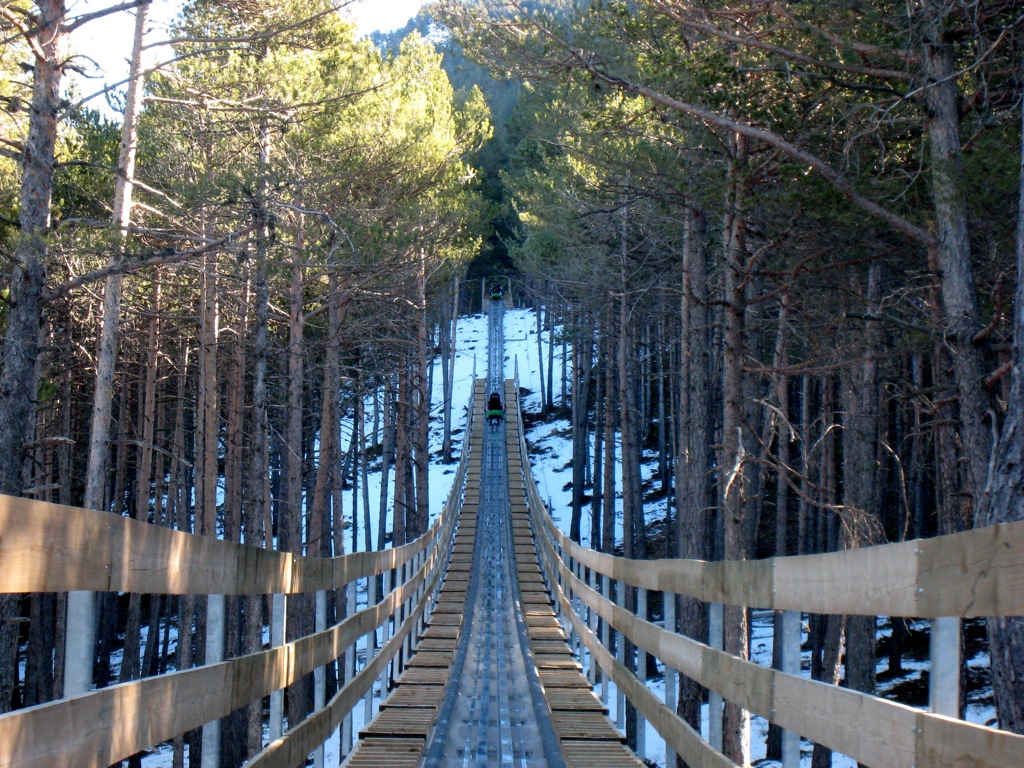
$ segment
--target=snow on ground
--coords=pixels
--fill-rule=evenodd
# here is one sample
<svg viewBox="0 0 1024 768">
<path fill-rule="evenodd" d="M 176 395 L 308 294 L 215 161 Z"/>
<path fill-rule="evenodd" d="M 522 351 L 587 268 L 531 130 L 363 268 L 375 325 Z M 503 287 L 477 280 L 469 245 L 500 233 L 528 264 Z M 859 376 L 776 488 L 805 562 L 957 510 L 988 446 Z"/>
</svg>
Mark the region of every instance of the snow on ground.
<svg viewBox="0 0 1024 768">
<path fill-rule="evenodd" d="M 565 531 L 569 531 L 571 500 L 571 437 L 569 421 L 562 419 L 538 423 L 525 433 L 531 450 L 531 463 L 539 492 L 552 511 L 553 520 Z M 536 316 L 532 310 L 505 310 L 505 378 L 518 377 L 524 414 L 540 411 L 541 374 L 546 372 L 549 331 L 542 331 L 543 364 L 538 347 Z M 461 453 L 461 445 L 474 380 L 487 375 L 487 316 L 477 315 L 460 318 L 457 329 L 452 422 L 456 460 Z M 430 504 L 432 519 L 442 510 L 454 480 L 456 465 L 437 461 L 441 450 L 442 378 L 439 359 L 433 369 L 430 489 Z M 753 615 L 751 652 L 753 661 L 770 667 L 774 637 L 771 611 L 756 611 Z M 756 717 L 752 719 L 751 762 L 759 766 L 778 766 L 765 759 L 766 720 Z M 664 767 L 666 745 L 649 723 L 646 728 L 646 759 Z M 340 738 L 337 732 L 325 744 L 325 767 L 339 766 Z M 368 476 L 368 490 L 375 519 L 382 475 L 379 468 Z M 556 344 L 554 358 L 555 406 L 559 406 L 563 361 L 560 346 Z M 144 759 L 145 768 L 164 768 L 171 765 L 169 746 Z M 971 722 L 988 723 L 995 716 L 990 706 L 974 706 L 968 714 Z M 665 500 L 644 506 L 648 523 L 665 517 Z M 665 684 L 663 675 L 648 682 L 648 688 L 663 700 Z M 608 699 L 611 720 L 616 721 L 617 700 L 614 684 L 610 684 Z M 358 705 L 353 714 L 353 731 L 357 733 L 364 723 L 364 705 Z M 844 756 L 835 754 L 833 768 L 853 768 L 857 763 Z M 657 462 L 647 460 L 643 465 L 643 481 L 651 480 Z M 589 514 L 584 514 L 582 522 L 583 544 L 590 543 Z M 810 765 L 810 744 L 803 741 L 801 766 Z M 621 500 L 617 501 L 616 538 L 621 541 Z M 344 494 L 345 518 L 351 518 L 352 493 Z M 904 666 L 918 674 L 927 664 L 908 660 Z M 977 655 L 968 664 L 987 667 L 988 659 Z M 802 667 L 804 676 L 809 676 L 809 652 L 805 652 Z M 707 705 L 701 732 L 708 738 Z M 373 404 L 369 402 L 366 409 L 368 424 L 372 420 Z M 343 431 L 351 436 L 352 422 L 343 425 Z M 379 690 L 375 691 L 374 714 L 379 703 Z M 387 513 L 387 529 L 391 530 L 391 512 Z M 621 488 L 621 474 L 617 471 L 616 486 Z M 362 532 L 355 548 L 363 548 Z M 366 648 L 361 644 L 358 653 L 361 659 Z M 349 535 L 345 546 L 353 546 Z M 365 593 L 359 599 L 365 604 Z"/>
<path fill-rule="evenodd" d="M 526 431 L 532 467 L 539 492 L 551 511 L 553 520 L 566 534 L 569 528 L 572 495 L 571 482 L 571 425 L 567 419 L 539 422 Z M 510 310 L 505 313 L 506 377 L 514 375 L 509 365 L 517 363 L 521 393 L 525 392 L 522 402 L 523 413 L 540 412 L 541 369 L 537 343 L 536 317 L 532 310 Z M 752 621 L 751 658 L 758 664 L 771 667 L 774 642 L 772 611 L 754 611 Z M 762 768 L 773 768 L 781 763 L 766 760 L 767 721 L 760 717 L 751 717 L 751 763 Z M 651 725 L 647 723 L 645 758 L 664 767 L 666 754 L 664 742 Z M 967 721 L 992 725 L 996 713 L 990 703 L 968 702 Z M 661 500 L 645 504 L 645 517 L 648 523 L 665 518 L 667 501 Z M 559 406 L 562 357 L 556 343 L 554 359 L 555 405 Z M 645 483 L 651 479 L 657 468 L 654 454 L 646 454 L 642 469 L 642 479 Z M 928 669 L 928 662 L 906 659 L 902 665 L 914 677 Z M 832 768 L 855 768 L 857 762 L 844 755 L 833 753 Z M 617 698 L 614 684 L 610 684 L 608 702 L 611 720 L 616 721 Z M 664 677 L 648 681 L 648 689 L 664 700 Z M 584 512 L 582 520 L 582 544 L 587 545 L 590 540 L 590 516 Z M 621 516 L 622 507 L 620 497 L 616 503 L 616 540 L 622 542 Z M 989 667 L 989 659 L 984 652 L 968 660 L 968 666 Z M 812 744 L 803 740 L 801 766 L 810 766 Z M 802 654 L 801 673 L 810 678 L 810 653 L 808 649 Z M 708 737 L 708 708 L 705 704 L 702 731 L 704 738 Z M 881 695 L 894 684 L 909 679 L 902 677 L 891 683 L 878 685 Z M 887 659 L 880 659 L 877 672 L 881 673 L 887 670 Z M 621 489 L 621 465 L 616 471 L 616 487 Z M 546 363 L 548 332 L 542 334 Z M 808 641 L 807 624 L 803 623 L 802 642 Z M 880 619 L 880 638 L 886 634 Z M 992 701 L 989 687 L 987 702 Z"/>
</svg>

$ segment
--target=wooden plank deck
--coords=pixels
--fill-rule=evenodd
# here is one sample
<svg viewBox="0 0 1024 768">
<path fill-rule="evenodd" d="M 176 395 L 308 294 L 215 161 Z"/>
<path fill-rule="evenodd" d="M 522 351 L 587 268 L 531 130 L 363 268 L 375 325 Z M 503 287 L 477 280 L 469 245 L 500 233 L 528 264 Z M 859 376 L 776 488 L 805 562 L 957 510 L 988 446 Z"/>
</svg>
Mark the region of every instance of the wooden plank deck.
<svg viewBox="0 0 1024 768">
<path fill-rule="evenodd" d="M 538 561 L 521 474 L 518 430 L 514 428 L 516 394 L 510 381 L 505 384 L 510 419 L 506 431 L 515 558 L 524 618 L 544 694 L 567 766 L 571 768 L 642 768 L 644 764 L 624 744 L 624 737 L 607 717 L 607 708 L 595 694 L 570 649 L 546 587 Z M 474 430 L 463 508 L 445 581 L 417 648 L 376 718 L 360 734 L 360 740 L 344 764 L 349 768 L 413 768 L 419 764 L 445 690 L 449 666 L 459 639 L 474 549 L 483 437 Z M 487 396 L 483 381 L 477 381 L 475 396 L 481 400 Z"/>
<path fill-rule="evenodd" d="M 459 639 L 473 554 L 479 497 L 479 476 L 482 460 L 482 436 L 474 428 L 468 462 L 466 487 L 453 547 L 444 582 L 432 610 L 429 621 L 404 672 L 395 680 L 391 694 L 381 705 L 379 713 L 360 734 L 360 739 L 343 764 L 349 768 L 415 768 L 420 762 L 448 681 L 449 668 Z M 481 407 L 486 393 L 481 382 L 476 382 L 475 399 Z"/>
<path fill-rule="evenodd" d="M 508 429 L 506 434 L 510 476 L 510 497 L 517 568 L 526 624 L 543 689 L 566 764 L 572 768 L 643 768 L 644 764 L 624 744 L 624 737 L 607 717 L 607 709 L 594 693 L 577 660 L 570 650 L 561 626 L 552 607 L 539 564 L 522 479 L 514 474 L 522 465 L 511 457 L 519 457 L 518 430 Z M 516 403 L 514 385 L 506 382 L 506 403 Z"/>
</svg>

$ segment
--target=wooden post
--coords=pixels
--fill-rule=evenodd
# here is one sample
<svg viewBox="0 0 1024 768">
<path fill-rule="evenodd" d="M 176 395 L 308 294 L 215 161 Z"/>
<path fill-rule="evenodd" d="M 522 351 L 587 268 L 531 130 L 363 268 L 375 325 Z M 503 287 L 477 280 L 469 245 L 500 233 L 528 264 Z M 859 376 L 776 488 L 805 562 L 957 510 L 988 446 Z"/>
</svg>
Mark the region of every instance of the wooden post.
<svg viewBox="0 0 1024 768">
<path fill-rule="evenodd" d="M 620 687 L 616 686 L 616 724 L 618 729 L 623 732 L 625 731 L 625 697 L 623 692 Z M 615 632 L 616 646 L 615 657 L 619 664 L 625 664 L 625 640 L 622 633 L 617 630 Z M 624 607 L 625 603 L 625 591 L 629 588 L 625 583 L 620 580 L 617 585 L 615 597 L 615 603 L 619 608 Z"/>
<path fill-rule="evenodd" d="M 602 635 L 601 640 L 604 647 L 610 651 L 611 649 L 611 634 L 610 625 L 607 620 L 602 620 Z M 601 684 L 601 702 L 607 706 L 609 698 L 609 675 L 603 672 Z M 610 598 L 610 577 L 606 575 L 601 575 L 602 583 L 601 587 L 602 595 L 606 600 Z"/>
<path fill-rule="evenodd" d="M 782 615 L 782 655 L 781 672 L 797 676 L 800 674 L 801 646 L 801 613 L 796 611 L 784 611 Z M 783 768 L 799 768 L 800 760 L 800 736 L 795 732 L 783 729 L 782 734 L 782 758 Z"/>
<path fill-rule="evenodd" d="M 636 753 L 642 761 L 646 758 L 646 720 L 638 709 L 636 719 L 637 723 L 636 744 Z M 644 622 L 648 619 L 648 589 L 640 587 L 637 591 L 637 617 Z M 637 645 L 637 677 L 646 689 L 647 673 L 647 652 Z"/>
<path fill-rule="evenodd" d="M 664 704 L 672 711 L 676 711 L 677 687 L 677 671 L 666 663 L 664 666 L 665 676 Z M 669 592 L 663 592 L 663 605 L 664 627 L 667 632 L 677 633 L 676 620 L 676 594 Z M 666 741 L 665 747 L 666 753 L 666 767 L 673 768 L 676 764 L 676 754 Z"/>
<path fill-rule="evenodd" d="M 929 680 L 929 709 L 932 713 L 959 719 L 960 631 L 960 619 L 956 617 L 932 618 L 930 644 L 931 669 Z"/>
<path fill-rule="evenodd" d="M 388 690 L 388 673 L 391 665 L 386 664 L 381 673 L 379 685 L 380 685 L 380 698 L 382 702 L 386 699 L 386 695 Z M 392 589 L 391 584 L 391 570 L 386 570 L 383 574 L 381 600 L 389 595 Z M 388 642 L 391 636 L 390 628 L 391 624 L 389 619 L 385 618 L 382 629 L 382 646 Z"/>
<path fill-rule="evenodd" d="M 404 602 L 395 606 L 392 616 L 392 621 L 391 636 L 397 634 L 404 616 Z M 400 666 L 403 660 L 404 646 L 393 658 L 391 664 L 391 679 L 394 680 L 398 678 L 400 674 Z M 405 564 L 403 563 L 396 568 L 392 590 L 399 588 L 405 581 L 404 573 L 405 571 Z"/>
<path fill-rule="evenodd" d="M 722 723 L 723 707 L 724 703 L 721 694 L 713 690 L 709 690 L 709 741 L 716 749 L 721 750 L 723 741 Z M 709 607 L 709 636 L 710 646 L 716 650 L 724 650 L 724 606 L 720 603 L 712 603 Z"/>
<path fill-rule="evenodd" d="M 284 645 L 285 641 L 287 605 L 287 595 L 275 593 L 272 597 L 271 624 L 271 647 L 278 647 Z M 271 743 L 282 737 L 284 729 L 284 692 L 281 688 L 272 692 L 270 696 L 270 707 L 269 738 Z"/>
<path fill-rule="evenodd" d="M 580 641 L 573 624 L 566 615 L 564 624 L 568 630 L 569 642 L 569 646 L 574 655 L 579 659 L 579 651 Z M 578 614 L 578 597 L 573 590 L 569 592 L 570 601 L 570 609 L 574 614 Z M 579 577 L 579 562 L 570 557 L 569 570 L 574 576 Z"/>
<path fill-rule="evenodd" d="M 351 709 L 343 720 L 342 728 L 341 755 L 346 756 L 352 751 L 353 743 L 353 718 Z M 347 683 L 355 677 L 355 643 L 347 647 L 344 656 L 344 682 Z M 347 603 L 348 607 L 347 614 L 351 616 L 357 609 L 357 600 L 356 579 L 348 583 L 347 592 Z"/>
<path fill-rule="evenodd" d="M 205 653 L 205 664 L 209 665 L 224 661 L 225 596 L 221 595 L 209 595 L 207 599 L 207 619 Z M 218 768 L 220 761 L 220 720 L 213 720 L 202 727 L 202 753 L 201 764 L 202 768 Z"/>
<path fill-rule="evenodd" d="M 314 669 L 314 712 L 320 712 L 326 705 L 326 668 L 322 666 Z M 326 592 L 318 591 L 315 595 L 315 633 L 323 632 L 326 628 L 327 605 Z M 324 768 L 324 746 L 322 742 L 314 752 L 314 768 Z"/>
<path fill-rule="evenodd" d="M 374 660 L 376 653 L 375 643 L 377 630 L 375 628 L 372 632 L 366 635 L 366 661 L 367 667 Z M 368 724 L 371 722 L 373 714 L 373 685 L 371 685 L 366 693 L 364 702 L 364 723 Z M 368 607 L 378 604 L 376 593 L 376 577 L 371 574 L 367 579 L 367 599 Z"/>
<path fill-rule="evenodd" d="M 557 570 L 557 562 L 561 557 L 562 553 L 559 545 L 554 543 L 552 562 L 553 573 L 557 584 L 564 592 L 565 586 L 564 581 L 559 570 Z M 554 602 L 554 609 L 556 618 L 564 629 L 564 620 L 561 602 L 557 598 Z"/>
<path fill-rule="evenodd" d="M 411 643 L 414 632 L 410 632 L 405 638 L 402 645 L 401 657 L 402 663 L 401 669 L 404 671 L 411 657 Z M 402 619 L 401 626 L 403 626 L 410 616 L 414 599 L 414 595 L 409 595 L 403 602 Z M 404 585 L 411 580 L 415 570 L 414 566 L 415 560 L 405 562 L 403 566 L 403 577 L 402 584 Z"/>
<path fill-rule="evenodd" d="M 423 630 L 423 625 L 428 616 L 425 611 L 416 622 L 412 634 L 412 645 L 414 649 L 417 645 Z M 427 580 L 425 576 L 416 592 L 416 596 L 412 603 L 411 607 L 413 608 L 425 597 L 427 586 Z M 414 574 L 425 568 L 427 557 L 427 552 L 421 552 L 415 559 Z"/>
<path fill-rule="evenodd" d="M 588 679 L 592 688 L 596 685 L 597 675 L 597 665 L 593 653 L 589 653 Z M 588 606 L 587 613 L 588 625 L 590 629 L 596 636 L 598 625 L 598 613 Z M 595 569 L 591 568 L 589 571 L 589 585 L 591 589 L 596 591 L 597 587 L 597 577 Z"/>
</svg>

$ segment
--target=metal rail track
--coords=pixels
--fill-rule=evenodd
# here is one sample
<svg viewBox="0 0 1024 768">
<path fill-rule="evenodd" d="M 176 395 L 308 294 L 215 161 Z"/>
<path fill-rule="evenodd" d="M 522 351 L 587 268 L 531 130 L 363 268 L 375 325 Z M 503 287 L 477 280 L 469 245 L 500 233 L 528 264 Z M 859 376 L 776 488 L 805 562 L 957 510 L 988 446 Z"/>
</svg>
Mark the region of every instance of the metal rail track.
<svg viewBox="0 0 1024 768">
<path fill-rule="evenodd" d="M 376 719 L 360 735 L 361 739 L 345 766 L 464 768 L 484 766 L 559 768 L 563 766 L 633 768 L 644 765 L 624 745 L 622 735 L 615 729 L 572 655 L 543 581 L 527 510 L 519 436 L 518 403 L 514 383 L 503 376 L 503 302 L 493 301 L 490 307 L 488 376 L 476 384 L 467 479 L 451 561 L 429 621 L 415 652 Z M 486 425 L 483 417 L 486 398 L 493 391 L 502 394 L 508 416 L 501 425 Z"/>
</svg>

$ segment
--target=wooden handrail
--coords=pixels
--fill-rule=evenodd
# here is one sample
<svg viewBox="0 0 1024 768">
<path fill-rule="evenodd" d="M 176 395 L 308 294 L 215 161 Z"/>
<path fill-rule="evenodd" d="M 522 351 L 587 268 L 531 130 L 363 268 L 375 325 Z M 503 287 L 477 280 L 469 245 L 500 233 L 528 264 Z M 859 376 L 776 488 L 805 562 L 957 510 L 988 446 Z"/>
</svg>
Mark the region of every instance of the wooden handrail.
<svg viewBox="0 0 1024 768">
<path fill-rule="evenodd" d="M 601 553 L 577 544 L 555 529 L 551 529 L 563 551 L 587 568 L 635 587 L 687 595 L 703 601 L 759 608 L 830 614 L 901 616 L 923 618 L 947 616 L 972 617 L 1024 615 L 1024 522 L 1013 522 L 945 536 L 824 554 L 773 558 L 751 561 L 709 562 L 694 560 L 630 560 Z"/>
<path fill-rule="evenodd" d="M 378 602 L 323 631 L 268 650 L 216 663 L 117 685 L 0 716 L 0 768 L 100 768 L 224 716 L 246 704 L 281 689 L 339 657 L 359 638 L 383 626 L 423 585 L 427 587 L 401 626 L 365 669 L 342 688 L 329 704 L 266 749 L 253 764 L 268 766 L 297 764 L 289 755 L 307 755 L 330 735 L 396 655 L 431 601 L 451 548 L 470 450 L 467 442 L 452 491 L 442 513 L 424 536 L 403 547 L 326 559 L 297 556 L 180 532 L 110 514 L 0 495 L 0 592 L 88 590 L 176 594 L 291 594 L 341 588 L 353 580 L 375 576 L 426 554 L 420 570 Z M 466 435 L 472 434 L 472 415 Z"/>
<path fill-rule="evenodd" d="M 785 728 L 856 759 L 859 763 L 875 766 L 939 766 L 962 765 L 997 768 L 1011 764 L 1024 750 L 1023 736 L 925 712 L 895 702 L 778 671 L 733 656 L 643 620 L 610 601 L 576 577 L 560 557 L 555 562 L 559 574 L 572 596 L 577 597 L 637 646 L 703 686 L 719 691 L 726 699 Z M 558 587 L 559 598 L 572 618 L 571 602 Z M 586 640 L 587 628 L 576 616 L 575 629 Z M 885 735 L 877 741 L 865 738 L 865 733 Z M 918 734 L 927 732 L 932 742 L 922 743 Z"/>
<path fill-rule="evenodd" d="M 379 551 L 354 553 L 333 558 L 306 557 L 192 534 L 108 513 L 0 495 L 0 583 L 0 593 L 51 592 L 82 590 L 152 594 L 296 594 L 338 589 L 352 581 L 396 568 L 428 549 L 437 533 L 435 529 L 405 546 Z"/>
<path fill-rule="evenodd" d="M 377 604 L 354 614 L 329 629 L 268 650 L 213 664 L 112 686 L 76 697 L 0 715 L 0 768 L 52 768 L 56 766 L 102 767 L 127 758 L 145 748 L 225 716 L 247 703 L 289 685 L 315 669 L 338 658 L 355 640 L 383 624 L 400 604 L 418 589 L 434 562 L 429 562 L 414 577 Z"/>
<path fill-rule="evenodd" d="M 598 664 L 677 753 L 691 765 L 714 766 L 732 765 L 646 690 L 646 686 L 616 660 L 574 608 L 576 598 L 642 650 L 727 699 L 780 725 L 868 765 L 889 768 L 943 768 L 952 765 L 998 768 L 1015 763 L 1024 752 L 1024 736 L 936 715 L 869 695 L 773 670 L 735 657 L 641 619 L 604 597 L 574 573 L 570 563 L 633 587 L 688 594 L 706 601 L 810 612 L 940 616 L 1017 615 L 1024 612 L 1024 523 L 1014 523 L 940 538 L 825 555 L 741 563 L 708 563 L 682 560 L 634 561 L 595 552 L 572 542 L 553 523 L 530 472 L 523 472 L 528 506 L 549 583 L 563 612 Z M 522 462 L 526 468 L 526 445 L 520 421 L 519 439 Z"/>
<path fill-rule="evenodd" d="M 252 759 L 248 765 L 262 768 L 290 768 L 304 763 L 308 755 L 331 735 L 372 686 L 377 678 L 401 649 L 406 638 L 423 615 L 438 585 L 443 564 L 447 562 L 453 545 L 457 519 L 471 453 L 479 448 L 470 444 L 467 438 L 453 485 L 439 521 L 444 523 L 438 542 L 442 544 L 432 554 L 432 575 L 430 585 L 396 634 L 381 649 L 377 656 L 350 681 L 341 688 L 323 708 L 311 715 Z M 483 391 L 477 384 L 470 402 L 470 415 L 466 428 L 466 436 L 476 435 L 479 421 L 476 417 L 475 398 L 479 397 L 482 403 Z"/>
</svg>

